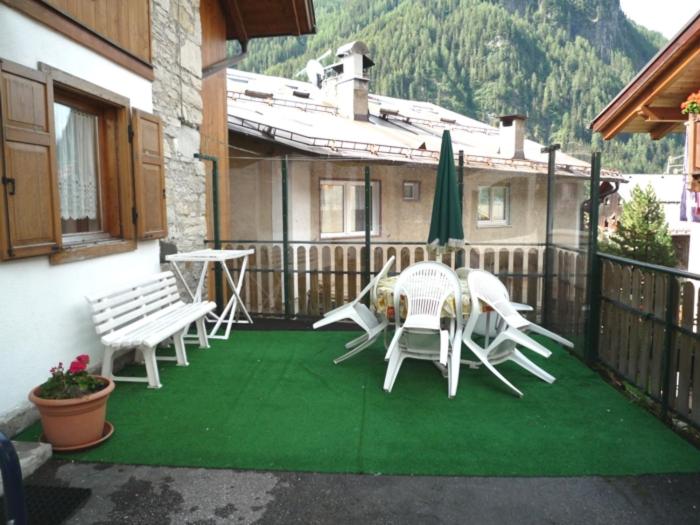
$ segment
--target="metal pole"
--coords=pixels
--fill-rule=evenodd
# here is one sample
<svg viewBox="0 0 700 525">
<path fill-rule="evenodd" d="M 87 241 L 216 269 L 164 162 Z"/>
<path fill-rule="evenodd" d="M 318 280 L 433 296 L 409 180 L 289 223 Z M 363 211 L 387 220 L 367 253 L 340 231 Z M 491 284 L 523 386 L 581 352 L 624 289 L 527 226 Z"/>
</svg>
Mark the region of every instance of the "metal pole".
<svg viewBox="0 0 700 525">
<path fill-rule="evenodd" d="M 553 271 L 554 261 L 553 233 L 554 219 L 553 213 L 555 194 L 556 151 L 561 148 L 560 144 L 553 144 L 542 149 L 541 153 L 548 153 L 547 193 L 546 226 L 545 254 L 544 263 L 543 304 L 542 321 L 544 326 L 549 327 L 550 318 L 549 311 L 549 301 L 551 300 Z"/>
<path fill-rule="evenodd" d="M 362 275 L 363 279 L 363 287 L 367 285 L 371 279 L 370 268 L 371 232 L 371 202 L 372 198 L 371 193 L 370 166 L 365 166 L 364 171 L 365 206 L 364 214 L 365 226 L 365 243 L 364 266 Z"/>
<path fill-rule="evenodd" d="M 221 250 L 220 220 L 219 205 L 218 161 L 218 157 L 199 153 L 195 153 L 194 157 L 201 160 L 212 162 L 212 199 L 213 217 L 214 249 Z M 215 298 L 218 312 L 220 313 L 224 303 L 223 298 L 222 275 L 221 269 L 219 264 L 215 264 L 214 268 L 215 282 Z"/>
<path fill-rule="evenodd" d="M 463 225 L 464 221 L 464 151 L 459 149 L 458 155 L 459 177 L 458 183 L 460 208 L 460 215 Z M 461 250 L 457 252 L 455 263 L 456 267 L 459 268 L 465 266 L 465 258 L 464 245 Z"/>
<path fill-rule="evenodd" d="M 601 261 L 598 255 L 598 233 L 600 190 L 601 152 L 593 152 L 591 160 L 591 176 L 588 249 L 587 274 L 587 295 L 588 309 L 585 326 L 584 353 L 585 360 L 591 365 L 598 359 L 600 328 L 600 311 L 602 291 L 602 280 Z"/>
<path fill-rule="evenodd" d="M 284 304 L 285 318 L 289 319 L 292 314 L 291 293 L 290 295 L 291 276 L 289 272 L 289 226 L 288 215 L 289 211 L 288 200 L 288 184 L 287 155 L 282 158 L 281 164 L 282 178 L 282 208 L 283 230 L 283 270 Z"/>
<path fill-rule="evenodd" d="M 674 317 L 676 317 L 678 309 L 673 307 L 677 305 L 678 291 L 677 282 L 676 278 L 671 275 L 667 275 L 668 282 L 667 287 L 665 324 L 664 341 L 664 351 L 662 355 L 663 386 L 662 399 L 662 418 L 666 419 L 671 396 L 670 388 L 671 382 L 671 375 L 670 366 L 672 361 L 671 356 L 673 349 L 673 335 Z"/>
</svg>

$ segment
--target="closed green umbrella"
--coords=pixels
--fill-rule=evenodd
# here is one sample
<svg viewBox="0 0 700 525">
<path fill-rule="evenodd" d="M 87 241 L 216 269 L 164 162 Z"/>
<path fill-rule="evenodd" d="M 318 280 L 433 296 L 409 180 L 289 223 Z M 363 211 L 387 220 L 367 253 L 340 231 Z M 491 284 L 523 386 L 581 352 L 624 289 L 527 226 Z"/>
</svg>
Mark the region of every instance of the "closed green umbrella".
<svg viewBox="0 0 700 525">
<path fill-rule="evenodd" d="M 428 249 L 439 254 L 461 248 L 464 244 L 464 235 L 462 221 L 462 212 L 450 133 L 445 129 L 442 139 L 442 143 L 435 188 L 435 193 L 428 240 Z"/>
</svg>

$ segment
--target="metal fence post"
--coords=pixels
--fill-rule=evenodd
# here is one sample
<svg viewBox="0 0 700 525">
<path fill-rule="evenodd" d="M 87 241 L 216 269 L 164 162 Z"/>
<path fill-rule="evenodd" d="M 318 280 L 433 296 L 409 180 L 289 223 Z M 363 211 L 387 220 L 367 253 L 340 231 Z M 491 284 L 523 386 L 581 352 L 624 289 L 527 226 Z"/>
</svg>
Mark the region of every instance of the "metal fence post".
<svg viewBox="0 0 700 525">
<path fill-rule="evenodd" d="M 541 149 L 541 153 L 548 153 L 547 192 L 546 223 L 545 251 L 544 264 L 543 301 L 542 323 L 549 328 L 549 307 L 548 303 L 551 297 L 552 285 L 551 281 L 553 268 L 553 233 L 554 219 L 553 212 L 555 196 L 556 151 L 561 148 L 560 144 L 553 144 Z"/>
<path fill-rule="evenodd" d="M 365 210 L 364 208 L 365 231 L 365 241 L 364 268 L 362 271 L 362 275 L 363 287 L 367 285 L 371 278 L 370 259 L 371 241 L 371 212 L 372 202 L 370 172 L 370 166 L 365 166 L 364 170 Z M 364 300 L 369 301 L 368 296 Z"/>
<path fill-rule="evenodd" d="M 671 356 L 673 349 L 673 339 L 674 317 L 677 315 L 678 309 L 673 307 L 678 303 L 678 283 L 676 278 L 668 273 L 667 277 L 668 281 L 666 295 L 665 329 L 664 336 L 664 350 L 662 356 L 662 371 L 663 375 L 662 386 L 663 390 L 661 398 L 662 404 L 662 418 L 666 419 L 671 398 L 671 375 L 670 366 L 672 361 Z"/>
<path fill-rule="evenodd" d="M 284 298 L 284 311 L 285 319 L 289 319 L 292 315 L 291 293 L 290 292 L 291 277 L 289 271 L 289 226 L 288 215 L 289 211 L 288 200 L 288 160 L 286 154 L 281 161 L 282 187 L 282 195 L 283 249 L 283 276 Z"/>
<path fill-rule="evenodd" d="M 591 180 L 590 199 L 587 274 L 587 297 L 588 309 L 585 326 L 584 349 L 584 358 L 590 365 L 597 360 L 599 351 L 600 323 L 600 313 L 602 290 L 602 278 L 601 263 L 598 253 L 598 233 L 600 188 L 601 152 L 593 152 L 591 160 Z"/>
</svg>

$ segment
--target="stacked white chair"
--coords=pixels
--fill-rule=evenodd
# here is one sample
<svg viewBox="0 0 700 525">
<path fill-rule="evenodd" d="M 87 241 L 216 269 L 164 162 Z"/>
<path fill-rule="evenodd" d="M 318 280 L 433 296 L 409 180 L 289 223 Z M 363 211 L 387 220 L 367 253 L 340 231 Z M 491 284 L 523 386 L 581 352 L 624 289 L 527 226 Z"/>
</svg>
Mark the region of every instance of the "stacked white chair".
<svg viewBox="0 0 700 525">
<path fill-rule="evenodd" d="M 564 346 L 573 348 L 573 343 L 550 331 L 523 318 L 510 301 L 507 289 L 499 279 L 490 273 L 482 270 L 471 270 L 468 275 L 468 281 L 471 300 L 471 312 L 463 332 L 462 341 L 489 370 L 519 396 L 524 394 L 514 386 L 494 367 L 506 361 L 512 361 L 539 378 L 549 383 L 554 382 L 555 378 L 528 359 L 515 346 L 519 345 L 545 357 L 550 357 L 551 351 L 527 335 L 527 332 L 534 332 L 545 336 Z M 485 304 L 493 310 L 489 315 L 498 317 L 493 341 L 482 346 L 473 340 L 473 336 L 478 333 L 475 329 L 481 316 L 487 313 L 483 306 Z"/>
<path fill-rule="evenodd" d="M 489 338 L 497 336 L 498 330 L 497 324 L 498 320 L 498 316 L 487 313 L 483 313 L 478 319 L 473 331 L 474 334 L 485 336 L 488 345 Z M 527 304 L 511 301 L 511 305 L 519 312 L 529 312 L 533 311 L 533 307 Z M 469 272 L 474 270 L 469 268 L 463 267 L 456 270 L 456 274 L 460 280 L 467 280 Z"/>
<path fill-rule="evenodd" d="M 349 351 L 334 360 L 335 365 L 357 354 L 374 343 L 377 338 L 382 334 L 388 325 L 388 321 L 385 317 L 381 319 L 360 300 L 367 294 L 371 292 L 370 304 L 375 304 L 377 285 L 388 273 L 395 260 L 393 255 L 387 262 L 382 269 L 368 284 L 352 302 L 345 304 L 326 313 L 322 319 L 313 324 L 314 329 L 344 320 L 352 320 L 366 332 L 362 335 L 348 342 L 345 346 Z"/>
<path fill-rule="evenodd" d="M 451 268 L 439 262 L 420 262 L 408 268 L 401 273 L 394 289 L 394 306 L 396 325 L 396 330 L 387 352 L 388 365 L 383 389 L 390 393 L 402 364 L 406 358 L 437 361 L 448 368 L 448 397 L 453 398 L 456 394 L 459 376 L 461 349 L 461 329 L 462 323 L 461 290 L 458 278 Z M 441 316 L 444 304 L 451 296 L 454 297 L 455 315 L 449 331 L 442 329 Z M 406 318 L 401 322 L 401 296 L 405 296 Z"/>
</svg>

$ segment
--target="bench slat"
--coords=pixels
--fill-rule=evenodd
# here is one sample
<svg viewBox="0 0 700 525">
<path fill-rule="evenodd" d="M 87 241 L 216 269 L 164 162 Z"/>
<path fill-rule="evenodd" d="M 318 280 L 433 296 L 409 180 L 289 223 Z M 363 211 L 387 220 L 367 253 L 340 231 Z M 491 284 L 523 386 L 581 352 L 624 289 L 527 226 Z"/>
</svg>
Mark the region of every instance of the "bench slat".
<svg viewBox="0 0 700 525">
<path fill-rule="evenodd" d="M 178 296 L 173 297 L 169 296 L 165 298 L 154 302 L 147 305 L 143 305 L 136 309 L 132 310 L 128 313 L 118 317 L 112 318 L 96 327 L 97 331 L 99 335 L 112 331 L 141 318 L 147 318 L 155 312 L 163 311 L 164 307 L 175 305 L 181 302 Z"/>
<path fill-rule="evenodd" d="M 140 287 L 166 279 L 174 279 L 174 275 L 172 271 L 166 271 L 137 280 L 136 280 L 129 284 L 118 288 L 105 290 L 100 293 L 88 295 L 86 298 L 90 304 L 121 294 L 128 292 L 138 287 Z"/>
<path fill-rule="evenodd" d="M 102 343 L 117 347 L 132 347 L 141 345 L 152 346 L 181 330 L 215 308 L 215 303 L 211 302 L 187 304 L 181 303 L 175 307 L 165 310 L 161 314 L 148 317 L 137 324 L 129 325 L 118 331 L 109 334 L 102 338 Z"/>
<path fill-rule="evenodd" d="M 100 313 L 93 315 L 93 321 L 96 325 L 100 325 L 105 321 L 112 318 L 116 318 L 123 314 L 147 304 L 154 302 L 167 296 L 174 296 L 173 302 L 179 299 L 177 287 L 171 286 L 158 288 L 120 305 L 102 310 Z"/>
<path fill-rule="evenodd" d="M 155 282 L 132 287 L 127 290 L 123 290 L 117 293 L 110 293 L 100 298 L 89 300 L 94 313 L 99 313 L 106 309 L 116 307 L 131 300 L 141 296 L 166 287 L 176 286 L 176 282 L 174 277 L 169 277 Z"/>
</svg>

